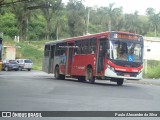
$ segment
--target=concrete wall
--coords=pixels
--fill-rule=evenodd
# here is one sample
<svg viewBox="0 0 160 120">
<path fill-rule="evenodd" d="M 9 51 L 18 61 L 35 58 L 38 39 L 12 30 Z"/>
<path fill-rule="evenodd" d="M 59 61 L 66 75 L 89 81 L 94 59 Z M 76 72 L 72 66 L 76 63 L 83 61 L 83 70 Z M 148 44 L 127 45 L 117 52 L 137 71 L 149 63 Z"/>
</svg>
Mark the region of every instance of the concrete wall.
<svg viewBox="0 0 160 120">
<path fill-rule="evenodd" d="M 16 56 L 16 48 L 13 46 L 4 46 L 4 50 L 3 55 L 4 53 L 3 58 L 5 60 L 15 60 Z"/>
<path fill-rule="evenodd" d="M 160 38 L 148 37 L 144 37 L 144 59 L 151 60 L 160 60 Z"/>
</svg>

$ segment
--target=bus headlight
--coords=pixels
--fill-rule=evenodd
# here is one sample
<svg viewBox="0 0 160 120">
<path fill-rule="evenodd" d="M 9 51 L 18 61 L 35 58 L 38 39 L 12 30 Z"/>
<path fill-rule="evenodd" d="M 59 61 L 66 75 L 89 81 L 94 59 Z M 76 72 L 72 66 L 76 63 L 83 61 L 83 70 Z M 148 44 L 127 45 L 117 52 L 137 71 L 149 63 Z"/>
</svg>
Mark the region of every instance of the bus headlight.
<svg viewBox="0 0 160 120">
<path fill-rule="evenodd" d="M 142 73 L 142 70 L 139 70 L 138 74 Z"/>
</svg>

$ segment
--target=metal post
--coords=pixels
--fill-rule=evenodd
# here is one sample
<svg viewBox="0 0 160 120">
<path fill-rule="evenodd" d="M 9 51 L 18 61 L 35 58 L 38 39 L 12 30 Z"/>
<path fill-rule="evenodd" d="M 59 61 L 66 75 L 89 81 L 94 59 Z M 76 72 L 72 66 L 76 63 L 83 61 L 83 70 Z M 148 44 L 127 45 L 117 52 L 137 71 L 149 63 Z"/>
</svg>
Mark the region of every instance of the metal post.
<svg viewBox="0 0 160 120">
<path fill-rule="evenodd" d="M 145 74 L 147 74 L 147 69 L 148 67 L 147 62 L 147 58 L 146 60 L 145 58 L 144 63 L 145 68 L 144 68 L 145 70 Z"/>
<path fill-rule="evenodd" d="M 59 30 L 57 25 L 56 35 L 57 41 L 59 38 Z"/>
</svg>

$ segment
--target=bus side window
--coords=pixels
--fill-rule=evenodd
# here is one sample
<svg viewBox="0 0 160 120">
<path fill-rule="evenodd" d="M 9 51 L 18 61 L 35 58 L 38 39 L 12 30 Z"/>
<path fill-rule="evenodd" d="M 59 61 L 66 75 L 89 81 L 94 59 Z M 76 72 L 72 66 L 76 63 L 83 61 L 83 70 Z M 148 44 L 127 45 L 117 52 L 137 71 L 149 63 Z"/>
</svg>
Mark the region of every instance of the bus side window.
<svg viewBox="0 0 160 120">
<path fill-rule="evenodd" d="M 78 51 L 79 47 L 77 45 L 74 49 L 74 55 L 77 55 L 78 53 Z"/>
<path fill-rule="evenodd" d="M 85 54 L 88 54 L 89 52 L 89 39 L 86 39 L 88 40 L 84 40 L 86 41 L 85 44 Z"/>
<path fill-rule="evenodd" d="M 59 54 L 59 50 L 56 50 L 55 55 L 56 56 L 60 55 Z"/>
<path fill-rule="evenodd" d="M 64 47 L 68 44 L 66 43 L 62 43 L 63 48 L 62 46 L 61 51 L 61 55 L 65 55 L 66 53 L 66 47 Z"/>
<path fill-rule="evenodd" d="M 76 54 L 81 54 L 81 41 L 76 41 L 76 46 L 79 47 L 75 49 Z"/>
<path fill-rule="evenodd" d="M 84 54 L 85 52 L 85 40 L 82 40 L 81 45 L 81 54 Z"/>
<path fill-rule="evenodd" d="M 89 40 L 87 39 L 83 40 L 82 39 L 82 44 L 81 48 L 82 50 L 82 54 L 88 54 L 89 49 L 88 48 L 89 44 Z"/>
<path fill-rule="evenodd" d="M 59 43 L 56 45 L 55 56 L 58 56 L 63 55 L 64 56 L 65 55 L 66 47 L 65 48 L 66 44 L 67 43 Z"/>
<path fill-rule="evenodd" d="M 59 49 L 60 44 L 61 43 L 57 44 L 56 43 L 56 47 L 55 56 L 59 56 L 60 54 L 60 47 Z"/>
<path fill-rule="evenodd" d="M 94 54 L 96 51 L 95 52 L 96 48 L 96 38 L 91 38 L 90 41 L 89 50 L 89 54 Z"/>
<path fill-rule="evenodd" d="M 46 45 L 45 48 L 44 54 L 45 56 L 49 56 L 50 46 L 51 45 Z"/>
</svg>

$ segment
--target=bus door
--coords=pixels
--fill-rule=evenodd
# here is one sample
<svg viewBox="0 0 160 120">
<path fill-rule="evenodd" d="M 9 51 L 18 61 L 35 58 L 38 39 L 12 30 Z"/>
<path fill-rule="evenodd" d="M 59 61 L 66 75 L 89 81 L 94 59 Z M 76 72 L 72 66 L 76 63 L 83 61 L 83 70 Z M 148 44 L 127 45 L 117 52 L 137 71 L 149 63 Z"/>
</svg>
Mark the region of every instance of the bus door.
<svg viewBox="0 0 160 120">
<path fill-rule="evenodd" d="M 73 60 L 72 62 L 73 58 L 73 47 L 74 43 L 68 43 L 67 46 L 68 46 L 67 49 L 67 56 L 66 69 L 66 75 L 70 75 L 71 73 L 72 64 Z"/>
<path fill-rule="evenodd" d="M 49 62 L 49 71 L 50 69 L 49 73 L 53 73 L 54 67 L 54 63 L 55 49 L 55 45 L 51 45 L 50 50 L 50 55 L 49 59 L 50 57 Z"/>
<path fill-rule="evenodd" d="M 96 66 L 97 70 L 98 75 L 99 74 L 103 72 L 104 72 L 104 67 L 105 57 L 106 45 L 107 41 L 106 38 L 100 38 L 99 41 L 98 49 L 97 60 L 97 68 Z"/>
</svg>

